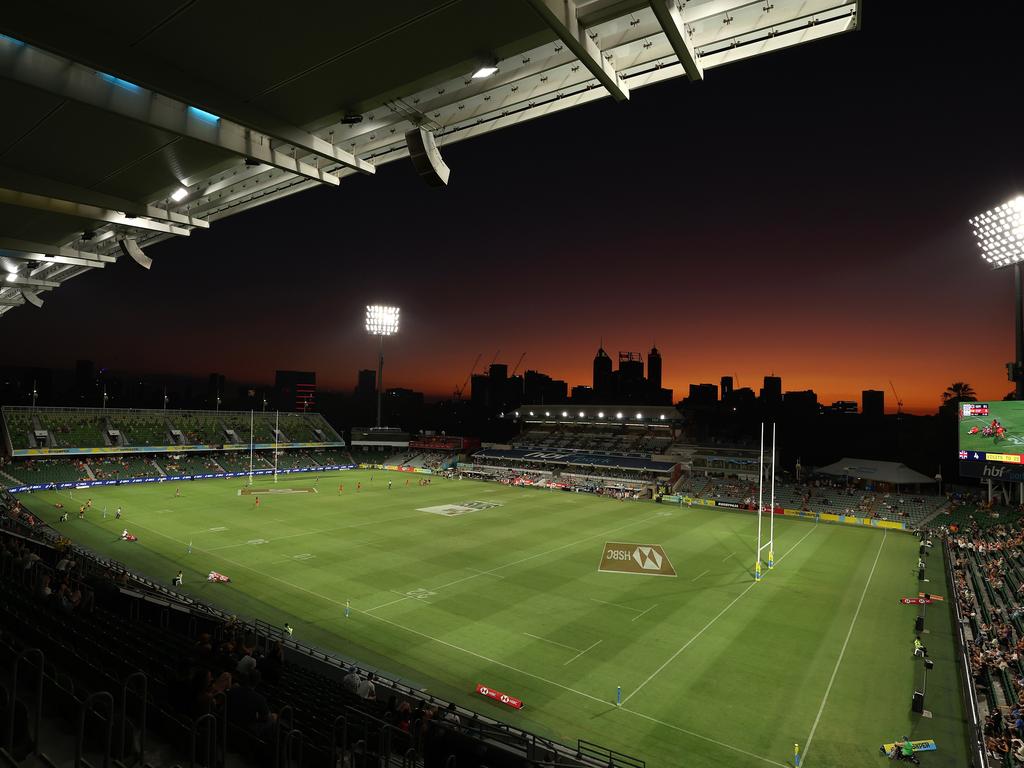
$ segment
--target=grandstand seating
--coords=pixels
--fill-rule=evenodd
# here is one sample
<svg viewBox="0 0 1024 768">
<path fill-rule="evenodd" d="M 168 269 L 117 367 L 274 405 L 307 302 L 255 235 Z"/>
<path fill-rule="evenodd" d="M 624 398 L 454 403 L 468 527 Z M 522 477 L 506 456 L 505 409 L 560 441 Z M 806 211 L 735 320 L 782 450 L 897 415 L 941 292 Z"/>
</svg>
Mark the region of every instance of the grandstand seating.
<svg viewBox="0 0 1024 768">
<path fill-rule="evenodd" d="M 73 482 L 91 479 L 85 469 L 85 462 L 78 459 L 35 459 L 31 460 L 7 463 L 3 468 L 4 472 L 19 480 L 23 484 L 30 485 Z"/>
<path fill-rule="evenodd" d="M 14 411 L 6 415 L 7 428 L 13 448 L 29 448 L 31 444 L 30 441 L 30 434 L 34 429 L 31 416 L 28 412 L 22 411 Z"/>
<path fill-rule="evenodd" d="M 234 430 L 240 443 L 249 443 L 250 414 L 237 412 L 73 409 L 30 409 L 5 407 L 1 411 L 15 450 L 36 447 L 30 436 L 35 429 L 50 431 L 58 447 L 92 448 L 109 447 L 108 429 L 119 430 L 127 446 L 161 446 L 173 444 L 170 430 L 179 430 L 184 435 L 186 444 L 199 445 L 220 445 L 228 442 L 225 429 Z M 253 432 L 256 443 L 274 443 L 274 424 L 279 418 L 282 439 L 288 442 L 342 442 L 341 437 L 319 413 L 258 413 L 253 420 Z"/>
<path fill-rule="evenodd" d="M 150 458 L 140 455 L 120 454 L 115 456 L 95 457 L 90 457 L 88 464 L 97 480 L 112 480 L 130 478 L 152 477 L 159 475 Z"/>
</svg>

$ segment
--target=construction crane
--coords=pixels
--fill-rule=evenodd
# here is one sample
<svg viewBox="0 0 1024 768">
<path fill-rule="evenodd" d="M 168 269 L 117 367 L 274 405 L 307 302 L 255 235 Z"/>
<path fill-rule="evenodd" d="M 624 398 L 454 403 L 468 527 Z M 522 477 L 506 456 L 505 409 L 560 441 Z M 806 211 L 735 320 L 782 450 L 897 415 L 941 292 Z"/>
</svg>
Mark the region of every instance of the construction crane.
<svg viewBox="0 0 1024 768">
<path fill-rule="evenodd" d="M 490 362 L 490 365 L 493 365 L 496 361 L 498 357 L 500 354 L 500 348 L 499 348 Z"/>
<path fill-rule="evenodd" d="M 898 409 L 896 414 L 900 415 L 902 414 L 903 406 L 903 401 L 901 400 L 894 387 L 892 380 L 890 379 L 889 381 L 891 389 L 895 397 Z"/>
<path fill-rule="evenodd" d="M 526 352 L 523 352 L 517 362 L 515 366 L 509 375 L 514 377 L 523 360 L 525 356 Z"/>
<path fill-rule="evenodd" d="M 454 394 L 454 399 L 461 400 L 465 389 L 469 384 L 472 376 L 482 356 L 482 353 L 478 353 L 472 367 L 463 384 L 455 389 Z"/>
</svg>

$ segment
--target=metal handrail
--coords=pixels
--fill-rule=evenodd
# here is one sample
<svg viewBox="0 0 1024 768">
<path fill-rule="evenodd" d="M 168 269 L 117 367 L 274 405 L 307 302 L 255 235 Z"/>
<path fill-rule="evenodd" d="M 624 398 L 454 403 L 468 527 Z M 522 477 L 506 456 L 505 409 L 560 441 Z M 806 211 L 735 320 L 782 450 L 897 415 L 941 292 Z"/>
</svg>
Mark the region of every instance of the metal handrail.
<svg viewBox="0 0 1024 768">
<path fill-rule="evenodd" d="M 298 768 L 302 767 L 304 746 L 304 735 L 301 730 L 293 728 L 286 734 L 284 742 L 284 764 L 285 768 Z M 297 743 L 298 747 L 298 757 L 293 764 L 292 759 L 293 746 Z"/>
<path fill-rule="evenodd" d="M 36 699 L 34 709 L 34 735 L 32 741 L 32 754 L 39 756 L 39 732 L 41 718 L 43 679 L 45 664 L 45 657 L 43 651 L 38 648 L 29 648 L 21 651 L 15 658 L 13 664 L 11 687 L 10 710 L 5 747 L 8 752 L 13 752 L 16 705 L 18 698 L 18 675 L 22 660 L 27 660 L 29 656 L 37 656 L 38 660 L 36 687 Z"/>
<path fill-rule="evenodd" d="M 205 723 L 209 724 L 206 731 L 206 744 L 205 761 L 202 765 L 211 766 L 211 761 L 212 747 L 215 747 L 217 727 L 217 723 L 215 715 L 208 712 L 194 719 L 192 725 L 190 743 L 190 768 L 195 768 L 196 760 L 196 749 L 197 735 L 201 724 Z"/>
<path fill-rule="evenodd" d="M 138 764 L 145 764 L 147 717 L 148 677 L 140 669 L 126 676 L 122 689 L 121 724 L 118 754 L 122 760 L 125 756 L 125 743 L 127 731 L 128 715 L 128 701 L 129 693 L 134 693 L 140 701 L 139 713 L 139 745 Z M 141 681 L 141 685 L 132 685 L 138 681 Z"/>
<path fill-rule="evenodd" d="M 76 736 L 74 768 L 84 767 L 92 768 L 91 764 L 85 760 L 83 755 L 84 747 L 85 725 L 87 715 L 91 712 L 95 712 L 101 716 L 96 710 L 96 703 L 101 702 L 106 704 L 107 710 L 106 742 L 103 752 L 103 768 L 109 768 L 110 762 L 113 732 L 114 699 L 112 695 L 105 691 L 98 691 L 92 693 L 82 701 L 79 709 L 78 730 Z"/>
</svg>

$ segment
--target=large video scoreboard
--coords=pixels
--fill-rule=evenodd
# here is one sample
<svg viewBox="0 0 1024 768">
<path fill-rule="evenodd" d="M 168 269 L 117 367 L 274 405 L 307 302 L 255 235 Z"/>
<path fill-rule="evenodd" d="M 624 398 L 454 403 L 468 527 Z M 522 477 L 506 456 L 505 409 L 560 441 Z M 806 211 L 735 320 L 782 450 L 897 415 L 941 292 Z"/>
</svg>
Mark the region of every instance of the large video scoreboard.
<svg viewBox="0 0 1024 768">
<path fill-rule="evenodd" d="M 958 416 L 958 457 L 961 463 L 961 475 L 977 477 L 996 477 L 1009 480 L 1024 480 L 1024 401 L 994 401 L 990 402 L 964 402 L 960 404 Z M 986 470 L 986 465 L 996 468 Z"/>
</svg>

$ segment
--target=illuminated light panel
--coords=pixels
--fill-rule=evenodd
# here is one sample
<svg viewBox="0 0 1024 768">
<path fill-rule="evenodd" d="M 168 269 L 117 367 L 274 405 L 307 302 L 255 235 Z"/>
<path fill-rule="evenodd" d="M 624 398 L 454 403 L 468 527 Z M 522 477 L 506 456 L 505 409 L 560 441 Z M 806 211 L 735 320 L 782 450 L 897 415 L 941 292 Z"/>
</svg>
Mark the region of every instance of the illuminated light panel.
<svg viewBox="0 0 1024 768">
<path fill-rule="evenodd" d="M 399 332 L 400 308 L 386 305 L 369 305 L 366 307 L 365 328 L 369 334 L 381 336 L 389 336 Z"/>
<path fill-rule="evenodd" d="M 131 82 L 107 73 L 97 72 L 97 75 L 102 79 L 112 84 L 129 91 L 136 92 L 140 90 L 139 86 Z"/>
<path fill-rule="evenodd" d="M 976 216 L 969 220 L 983 259 L 995 268 L 1009 266 L 1024 261 L 1024 196 L 1019 196 L 1003 204 Z"/>
<path fill-rule="evenodd" d="M 220 117 L 214 114 L 193 106 L 189 106 L 188 111 L 195 117 L 209 123 L 216 123 L 220 121 Z"/>
<path fill-rule="evenodd" d="M 482 66 L 475 71 L 471 76 L 472 79 L 481 79 L 489 77 L 496 73 L 498 70 L 497 66 L 490 65 L 486 66 Z"/>
<path fill-rule="evenodd" d="M 171 199 L 177 202 L 182 201 L 188 194 L 188 190 L 183 187 L 181 187 L 171 194 Z"/>
</svg>

